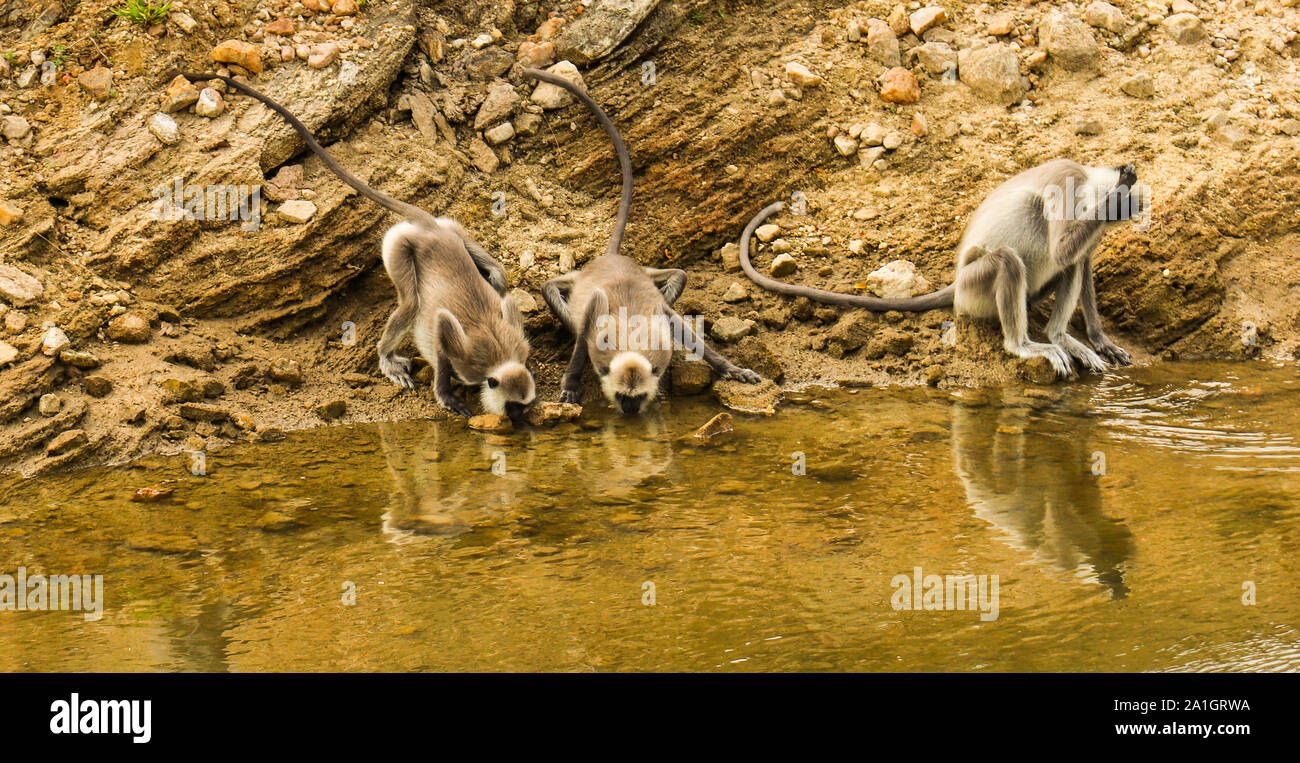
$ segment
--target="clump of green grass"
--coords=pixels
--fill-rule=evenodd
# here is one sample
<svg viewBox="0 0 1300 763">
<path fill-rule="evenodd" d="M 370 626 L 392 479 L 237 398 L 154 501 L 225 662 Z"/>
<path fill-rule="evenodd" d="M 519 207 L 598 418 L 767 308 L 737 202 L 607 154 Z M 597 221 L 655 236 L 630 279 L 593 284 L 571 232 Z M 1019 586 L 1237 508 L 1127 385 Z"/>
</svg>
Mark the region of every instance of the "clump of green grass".
<svg viewBox="0 0 1300 763">
<path fill-rule="evenodd" d="M 127 0 L 123 6 L 111 10 L 114 15 L 127 19 L 132 22 L 147 26 L 151 26 L 164 20 L 168 15 L 173 4 L 169 2 L 152 2 L 152 0 Z"/>
</svg>

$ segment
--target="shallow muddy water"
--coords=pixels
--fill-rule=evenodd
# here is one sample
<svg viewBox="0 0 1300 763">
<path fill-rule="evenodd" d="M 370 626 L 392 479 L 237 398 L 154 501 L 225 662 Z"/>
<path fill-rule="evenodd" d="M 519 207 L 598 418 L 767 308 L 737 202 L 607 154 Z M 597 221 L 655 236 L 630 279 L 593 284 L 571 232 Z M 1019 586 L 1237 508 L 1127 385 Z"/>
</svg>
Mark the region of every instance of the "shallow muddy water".
<svg viewBox="0 0 1300 763">
<path fill-rule="evenodd" d="M 359 425 L 298 433 L 283 443 L 240 446 L 207 454 L 206 476 L 191 475 L 189 458 L 150 458 L 136 464 L 5 483 L 0 511 L 0 574 L 103 574 L 103 617 L 89 623 L 77 612 L 0 611 L 0 670 L 343 671 L 533 670 L 564 671 L 676 670 L 1039 671 L 1298 670 L 1300 660 L 1300 372 L 1268 365 L 1165 364 L 1051 390 L 806 390 L 770 418 L 737 416 L 735 441 L 715 449 L 678 442 L 717 411 L 705 398 L 667 400 L 641 421 L 589 410 L 590 421 L 496 438 L 468 431 L 460 421 Z M 918 567 L 926 575 L 986 575 L 985 611 L 930 608 L 900 591 Z M 170 500 L 134 503 L 129 496 L 147 484 L 171 487 Z"/>
</svg>

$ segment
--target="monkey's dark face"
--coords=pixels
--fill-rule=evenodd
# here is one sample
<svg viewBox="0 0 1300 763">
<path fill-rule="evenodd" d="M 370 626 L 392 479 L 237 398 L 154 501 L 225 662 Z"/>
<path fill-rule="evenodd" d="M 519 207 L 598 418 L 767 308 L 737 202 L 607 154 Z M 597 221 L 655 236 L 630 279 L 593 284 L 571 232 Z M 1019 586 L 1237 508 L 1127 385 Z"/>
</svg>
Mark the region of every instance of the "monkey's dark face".
<svg viewBox="0 0 1300 763">
<path fill-rule="evenodd" d="M 635 415 L 642 413 L 657 395 L 661 376 L 671 359 L 671 350 L 666 351 L 640 352 L 627 351 L 615 354 L 607 360 L 603 358 L 596 359 L 596 371 L 600 379 L 602 391 L 608 400 L 624 414 Z"/>
<path fill-rule="evenodd" d="M 508 361 L 492 369 L 485 378 L 480 394 L 483 407 L 487 412 L 507 416 L 513 420 L 521 418 L 535 401 L 535 383 L 532 373 L 520 363 L 513 361 Z"/>
<path fill-rule="evenodd" d="M 1119 178 L 1117 186 L 1130 188 L 1137 182 L 1137 174 L 1136 165 L 1129 163 L 1115 168 L 1119 174 Z"/>
<path fill-rule="evenodd" d="M 1137 171 L 1134 164 L 1130 163 L 1113 168 L 1116 178 L 1105 202 L 1107 206 L 1107 220 L 1111 222 L 1129 221 L 1141 212 L 1144 204 L 1141 188 L 1137 184 Z"/>
</svg>

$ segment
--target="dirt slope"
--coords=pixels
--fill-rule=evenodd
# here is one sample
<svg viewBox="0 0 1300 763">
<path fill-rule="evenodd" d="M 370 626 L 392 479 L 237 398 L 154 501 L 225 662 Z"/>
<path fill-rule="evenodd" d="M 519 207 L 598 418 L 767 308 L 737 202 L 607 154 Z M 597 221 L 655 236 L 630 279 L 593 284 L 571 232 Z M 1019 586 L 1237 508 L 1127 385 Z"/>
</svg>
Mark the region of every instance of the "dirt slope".
<svg viewBox="0 0 1300 763">
<path fill-rule="evenodd" d="M 578 50 L 579 3 L 382 0 L 316 13 L 317 2 L 186 0 L 154 29 L 114 17 L 106 0 L 35 3 L 0 1 L 0 127 L 0 218 L 22 217 L 0 226 L 0 263 L 40 281 L 36 296 L 1 295 L 0 366 L 0 468 L 27 472 L 159 451 L 208 448 L 324 423 L 441 415 L 427 389 L 401 395 L 378 374 L 373 349 L 393 298 L 375 253 L 385 227 L 395 221 L 332 176 L 273 112 L 227 93 L 224 112 L 212 119 L 184 108 L 172 113 L 180 139 L 170 146 L 150 131 L 175 70 L 210 70 L 212 50 L 228 40 L 247 44 L 263 70 L 247 79 L 300 116 L 358 176 L 388 193 L 462 220 L 508 267 L 512 285 L 536 296 L 540 283 L 602 250 L 616 202 L 618 176 L 607 140 L 579 105 L 546 111 L 533 101 L 515 58 L 540 44 Z M 581 69 L 590 90 L 619 124 L 632 150 L 638 185 L 626 249 L 646 264 L 683 266 L 692 272 L 682 312 L 754 320 L 753 335 L 723 350 L 789 386 L 812 382 L 979 385 L 1030 373 L 1002 354 L 995 330 L 959 322 L 955 347 L 941 341 L 951 312 L 881 316 L 821 308 L 764 294 L 725 264 L 719 251 L 763 204 L 800 193 L 809 214 L 781 216 L 781 240 L 799 265 L 789 280 L 849 291 L 887 261 L 909 259 L 935 288 L 947 283 L 964 221 L 992 187 L 1027 167 L 1060 155 L 1104 166 L 1135 162 L 1154 202 L 1150 227 L 1120 226 L 1106 236 L 1095 261 L 1101 305 L 1111 331 L 1145 363 L 1165 357 L 1265 357 L 1292 361 L 1300 344 L 1299 264 L 1300 152 L 1300 11 L 1292 0 L 1194 4 L 1192 19 L 1170 26 L 1183 4 L 1118 3 L 1118 33 L 1087 24 L 1088 4 L 947 4 L 946 19 L 918 36 L 900 25 L 898 63 L 916 79 L 917 103 L 886 103 L 879 84 L 890 64 L 867 20 L 907 25 L 912 9 L 885 2 L 674 2 L 662 0 L 608 56 Z M 179 178 L 185 185 L 262 187 L 256 231 L 228 219 L 160 220 L 153 214 L 160 191 Z M 963 67 L 954 76 L 926 69 L 946 45 L 954 58 L 995 45 L 1010 46 L 1024 95 L 1008 107 L 973 88 Z M 553 400 L 569 341 L 538 299 L 529 317 L 542 396 Z M 484 142 L 479 110 L 492 93 L 518 100 L 504 112 L 518 134 L 493 148 Z M 888 151 L 857 142 L 846 157 L 833 142 L 872 123 L 892 134 Z M 47 323 L 66 333 L 69 352 L 47 356 L 40 351 Z M 1057 12 L 1084 32 L 1054 40 L 1042 24 Z M 279 208 L 292 196 L 315 207 L 306 223 L 290 222 Z M 317 69 L 302 56 L 333 43 L 339 59 Z M 822 82 L 800 88 L 785 72 L 800 63 Z M 134 342 L 122 313 L 149 323 Z M 112 74 L 104 92 L 95 89 L 100 66 Z M 773 253 L 763 244 L 756 259 L 765 268 Z M 745 297 L 722 301 L 737 282 Z"/>
</svg>

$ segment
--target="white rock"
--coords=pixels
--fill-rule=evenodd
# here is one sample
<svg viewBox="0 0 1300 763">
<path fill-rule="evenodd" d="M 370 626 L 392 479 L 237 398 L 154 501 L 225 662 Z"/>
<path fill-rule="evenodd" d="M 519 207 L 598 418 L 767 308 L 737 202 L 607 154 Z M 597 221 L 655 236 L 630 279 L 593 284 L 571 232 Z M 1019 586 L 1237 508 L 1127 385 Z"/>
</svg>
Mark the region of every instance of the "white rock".
<svg viewBox="0 0 1300 763">
<path fill-rule="evenodd" d="M 559 86 L 544 82 L 539 84 L 530 97 L 532 101 L 538 104 L 545 110 L 552 110 L 564 107 L 574 100 L 572 95 L 566 90 Z M 581 90 L 586 91 L 586 87 L 576 66 L 568 61 L 561 61 L 546 69 L 551 73 L 559 76 L 576 84 Z"/>
<path fill-rule="evenodd" d="M 874 163 L 882 158 L 886 151 L 885 146 L 881 145 L 864 149 L 859 155 L 860 162 L 863 167 L 869 167 L 874 165 Z"/>
<path fill-rule="evenodd" d="M 734 303 L 742 301 L 749 297 L 744 287 L 740 283 L 732 282 L 725 292 L 722 297 L 723 301 L 729 303 Z"/>
<path fill-rule="evenodd" d="M 276 213 L 283 219 L 292 223 L 305 223 L 314 215 L 317 210 L 316 206 L 312 202 L 304 200 L 291 200 L 281 204 Z"/>
<path fill-rule="evenodd" d="M 796 62 L 790 62 L 785 67 L 785 75 L 791 82 L 801 87 L 815 87 L 820 85 L 824 82 L 823 78 L 813 73 L 803 64 Z"/>
<path fill-rule="evenodd" d="M 484 137 L 487 142 L 492 145 L 498 145 L 506 142 L 512 139 L 516 133 L 513 125 L 509 122 L 505 122 L 484 132 Z"/>
<path fill-rule="evenodd" d="M 149 131 L 165 145 L 175 145 L 181 140 L 178 126 L 173 118 L 160 112 L 154 115 L 148 126 Z"/>
<path fill-rule="evenodd" d="M 340 49 L 338 45 L 334 43 L 325 43 L 312 46 L 309 50 L 307 58 L 309 68 L 320 69 L 325 68 L 338 60 L 340 53 Z"/>
<path fill-rule="evenodd" d="M 926 279 L 917 272 L 913 263 L 903 260 L 895 260 L 868 275 L 866 281 L 868 290 L 877 296 L 883 298 L 905 298 L 930 292 L 930 285 Z"/>
<path fill-rule="evenodd" d="M 12 141 L 23 140 L 31 134 L 32 129 L 29 122 L 24 118 L 17 116 L 7 116 L 0 120 L 0 134 L 6 139 Z"/>
<path fill-rule="evenodd" d="M 847 135 L 842 134 L 834 137 L 834 145 L 837 152 L 842 156 L 848 157 L 856 153 L 858 149 L 858 141 Z"/>
<path fill-rule="evenodd" d="M 756 237 L 762 242 L 770 242 L 780 233 L 780 226 L 770 223 L 758 227 L 755 231 Z"/>
<path fill-rule="evenodd" d="M 224 100 L 220 92 L 212 88 L 206 88 L 201 91 L 198 100 L 195 105 L 194 110 L 197 115 L 210 118 L 214 118 L 223 113 L 225 106 Z"/>
<path fill-rule="evenodd" d="M 1151 76 L 1144 72 L 1139 72 L 1126 79 L 1121 83 L 1120 87 L 1123 92 L 1133 97 L 1140 98 L 1148 98 L 1153 96 L 1156 92 L 1154 82 Z"/>
<path fill-rule="evenodd" d="M 190 34 L 197 28 L 198 24 L 192 17 L 185 13 L 181 12 L 174 12 L 169 15 L 168 19 L 172 22 L 186 34 Z"/>
<path fill-rule="evenodd" d="M 1168 34 L 1180 44 L 1188 45 L 1204 40 L 1207 36 L 1203 23 L 1197 16 L 1189 13 L 1177 13 L 1166 18 L 1161 25 L 1164 30 Z"/>
<path fill-rule="evenodd" d="M 1107 2 L 1097 2 L 1090 3 L 1085 12 L 1085 20 L 1091 26 L 1104 29 L 1113 33 L 1119 34 L 1125 31 L 1127 23 L 1124 13 L 1117 7 Z"/>
<path fill-rule="evenodd" d="M 46 330 L 42 340 L 42 352 L 47 356 L 55 356 L 61 349 L 69 344 L 69 340 L 64 331 L 56 326 L 50 325 Z"/>
<path fill-rule="evenodd" d="M 44 292 L 43 286 L 39 280 L 27 273 L 11 265 L 0 263 L 0 296 L 13 306 L 20 307 L 30 304 L 40 298 Z"/>
<path fill-rule="evenodd" d="M 866 147 L 877 146 L 882 144 L 887 133 L 887 129 L 877 123 L 873 123 L 866 126 L 859 137 L 862 145 Z"/>
<path fill-rule="evenodd" d="M 770 268 L 770 272 L 773 277 L 781 277 L 795 272 L 798 268 L 797 262 L 791 255 L 782 253 L 773 259 Z"/>
</svg>

